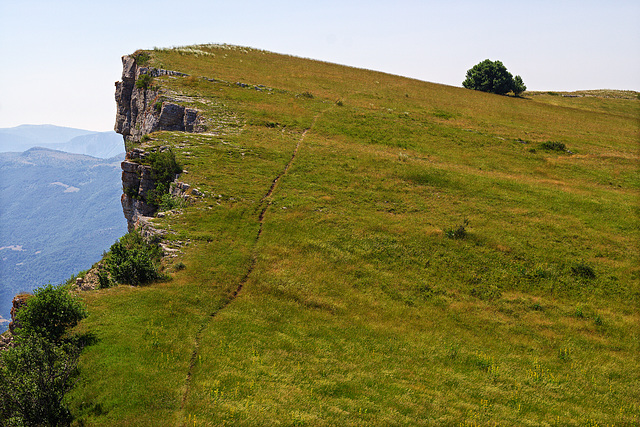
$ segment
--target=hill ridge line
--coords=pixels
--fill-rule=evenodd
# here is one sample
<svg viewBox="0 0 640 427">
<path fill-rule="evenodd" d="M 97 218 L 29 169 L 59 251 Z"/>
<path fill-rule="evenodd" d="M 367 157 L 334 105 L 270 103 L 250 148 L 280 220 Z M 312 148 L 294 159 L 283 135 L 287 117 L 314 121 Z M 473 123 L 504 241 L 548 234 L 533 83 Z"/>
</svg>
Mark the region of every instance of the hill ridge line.
<svg viewBox="0 0 640 427">
<path fill-rule="evenodd" d="M 310 126 L 303 131 L 293 151 L 291 158 L 280 173 L 276 176 L 268 190 L 260 200 L 260 205 L 267 204 L 262 207 L 258 216 L 259 226 L 254 243 L 254 247 L 249 266 L 245 274 L 239 282 L 237 287 L 221 305 L 210 314 L 205 317 L 196 333 L 194 348 L 190 361 L 185 383 L 185 390 L 182 400 L 180 409 L 184 412 L 190 389 L 192 374 L 198 356 L 201 336 L 204 330 L 213 318 L 236 299 L 256 266 L 257 260 L 256 248 L 262 234 L 264 221 L 266 213 L 271 203 L 268 199 L 273 195 L 280 179 L 284 177 L 295 160 L 302 144 L 308 132 L 315 124 L 320 116 L 325 113 L 327 109 L 315 115 Z"/>
</svg>

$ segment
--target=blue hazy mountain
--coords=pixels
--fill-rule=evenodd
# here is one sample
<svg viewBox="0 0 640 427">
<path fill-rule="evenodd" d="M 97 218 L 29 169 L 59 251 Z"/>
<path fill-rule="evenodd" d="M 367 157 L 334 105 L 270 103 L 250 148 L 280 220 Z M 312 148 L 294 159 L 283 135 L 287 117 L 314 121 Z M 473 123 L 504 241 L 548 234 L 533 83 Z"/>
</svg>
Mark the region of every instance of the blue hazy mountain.
<svg viewBox="0 0 640 427">
<path fill-rule="evenodd" d="M 21 125 L 16 127 L 0 129 L 0 152 L 22 152 L 34 147 L 43 147 L 70 153 L 83 154 L 106 159 L 124 152 L 123 137 L 112 131 L 106 132 L 100 132 L 50 125 Z"/>
<path fill-rule="evenodd" d="M 56 284 L 64 281 L 74 274 L 91 267 L 116 240 L 127 232 L 127 226 L 120 203 L 120 196 L 122 191 L 120 162 L 124 159 L 124 154 L 105 159 L 42 148 L 33 148 L 20 153 L 10 152 L 0 153 L 0 317 L 8 318 L 12 298 L 17 292 L 28 291 L 48 283 Z M 76 139 L 96 133 L 77 135 L 64 143 L 79 143 Z M 21 136 L 35 140 L 34 134 L 25 133 Z M 0 326 L 0 330 L 4 330 L 5 324 Z"/>
</svg>

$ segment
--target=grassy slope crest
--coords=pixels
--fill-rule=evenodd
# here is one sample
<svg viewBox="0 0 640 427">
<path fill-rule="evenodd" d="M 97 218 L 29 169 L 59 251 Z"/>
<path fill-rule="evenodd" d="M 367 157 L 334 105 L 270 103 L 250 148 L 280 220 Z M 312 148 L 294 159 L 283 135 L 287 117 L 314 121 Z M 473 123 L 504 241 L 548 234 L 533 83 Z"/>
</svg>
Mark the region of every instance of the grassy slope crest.
<svg viewBox="0 0 640 427">
<path fill-rule="evenodd" d="M 156 132 L 144 146 L 170 146 L 186 170 L 181 179 L 206 194 L 196 204 L 153 220 L 156 226 L 167 231 L 166 244 L 180 246 L 180 256 L 165 260 L 164 269 L 173 279 L 143 287 L 121 286 L 84 295 L 91 315 L 78 328 L 97 337 L 81 358 L 82 377 L 69 399 L 74 413 L 84 425 L 631 425 L 639 420 L 638 305 L 638 123 L 640 104 L 637 97 L 565 97 L 542 92 L 517 98 L 492 95 L 370 71 L 227 45 L 202 45 L 149 51 L 149 66 L 183 72 L 189 77 L 163 76 L 154 80 L 162 96 L 201 111 L 207 129 L 204 133 Z"/>
</svg>

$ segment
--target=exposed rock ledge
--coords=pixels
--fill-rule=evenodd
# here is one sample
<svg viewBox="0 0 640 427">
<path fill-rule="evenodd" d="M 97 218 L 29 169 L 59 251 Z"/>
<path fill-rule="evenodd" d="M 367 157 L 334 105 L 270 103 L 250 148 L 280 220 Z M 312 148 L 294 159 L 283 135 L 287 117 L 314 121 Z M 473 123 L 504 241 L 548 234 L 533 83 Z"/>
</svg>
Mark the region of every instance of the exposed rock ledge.
<svg viewBox="0 0 640 427">
<path fill-rule="evenodd" d="M 122 59 L 123 66 L 122 81 L 115 83 L 116 88 L 115 97 L 117 104 L 116 121 L 114 129 L 117 133 L 123 135 L 125 142 L 140 142 L 142 135 L 161 130 L 195 132 L 204 131 L 197 109 L 187 108 L 172 102 L 161 100 L 159 91 L 152 86 L 142 87 L 136 87 L 136 81 L 145 74 L 155 77 L 166 75 L 173 76 L 186 76 L 186 74 L 174 71 L 143 67 L 137 66 L 135 57 L 126 54 Z"/>
<path fill-rule="evenodd" d="M 174 71 L 143 67 L 139 67 L 134 56 L 126 55 L 122 57 L 122 81 L 116 83 L 115 97 L 117 104 L 115 131 L 123 136 L 125 142 L 140 142 L 143 135 L 162 130 L 192 132 L 205 131 L 198 110 L 161 99 L 158 89 L 149 84 L 145 87 L 136 87 L 136 81 L 145 74 L 155 77 L 167 75 L 172 76 L 187 76 L 187 74 Z M 155 207 L 146 202 L 146 193 L 156 187 L 156 183 L 151 177 L 151 167 L 138 163 L 146 154 L 144 150 L 137 148 L 127 152 L 126 159 L 121 163 L 122 171 L 123 193 L 121 200 L 124 215 L 128 222 L 128 227 L 130 231 L 136 228 L 137 218 L 153 216 L 156 211 Z"/>
</svg>

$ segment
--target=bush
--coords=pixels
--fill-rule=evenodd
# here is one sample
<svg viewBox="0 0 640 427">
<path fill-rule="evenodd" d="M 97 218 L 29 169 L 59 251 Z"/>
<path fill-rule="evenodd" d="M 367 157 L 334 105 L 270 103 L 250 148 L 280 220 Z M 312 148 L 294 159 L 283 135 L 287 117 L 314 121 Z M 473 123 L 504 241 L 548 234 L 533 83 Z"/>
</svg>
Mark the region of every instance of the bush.
<svg viewBox="0 0 640 427">
<path fill-rule="evenodd" d="M 119 283 L 124 283 L 135 286 L 152 282 L 162 277 L 157 268 L 156 264 L 160 257 L 160 249 L 157 245 L 147 244 L 138 231 L 132 231 L 121 238 L 112 245 L 106 259 L 107 268 L 114 280 Z"/>
<path fill-rule="evenodd" d="M 467 234 L 466 227 L 468 227 L 469 223 L 469 219 L 464 219 L 462 224 L 457 227 L 457 228 L 445 230 L 445 234 L 448 238 L 455 239 L 462 239 L 466 238 Z"/>
<path fill-rule="evenodd" d="M 115 285 L 116 284 L 112 278 L 111 277 L 108 271 L 104 268 L 99 268 L 97 273 L 98 281 L 98 289 L 104 289 L 109 288 Z"/>
<path fill-rule="evenodd" d="M 160 202 L 158 206 L 158 211 L 168 211 L 173 209 L 182 208 L 187 205 L 187 201 L 181 198 L 173 196 L 169 193 L 165 193 L 160 196 Z"/>
<path fill-rule="evenodd" d="M 140 52 L 136 54 L 134 54 L 134 58 L 137 65 L 140 66 L 145 66 L 151 58 L 150 54 L 145 52 Z"/>
<path fill-rule="evenodd" d="M 552 151 L 564 152 L 567 151 L 565 144 L 560 142 L 552 141 L 548 141 L 541 144 L 541 148 L 545 150 Z"/>
<path fill-rule="evenodd" d="M 77 374 L 77 361 L 81 348 L 77 345 L 67 344 L 63 345 L 55 344 L 38 335 L 27 335 L 18 339 L 16 346 L 0 353 L 0 419 L 4 422 L 0 425 L 31 426 L 48 426 L 69 425 L 72 416 L 63 403 L 64 394 L 73 387 L 73 379 Z"/>
<path fill-rule="evenodd" d="M 526 86 L 523 81 L 521 77 L 517 74 L 514 78 L 514 82 L 512 90 L 513 91 L 515 96 L 519 96 L 522 92 L 526 91 Z"/>
<path fill-rule="evenodd" d="M 141 89 L 148 89 L 153 81 L 153 77 L 149 74 L 141 74 L 138 78 L 135 83 L 135 87 Z"/>
<path fill-rule="evenodd" d="M 61 285 L 55 286 L 49 285 L 36 289 L 26 305 L 19 310 L 16 316 L 21 327 L 17 330 L 19 335 L 37 335 L 54 342 L 59 342 L 67 328 L 75 326 L 78 322 L 87 316 L 85 309 L 78 298 L 71 295 L 65 286 Z"/>
<path fill-rule="evenodd" d="M 596 274 L 593 268 L 583 262 L 581 262 L 571 267 L 571 271 L 573 275 L 586 279 L 596 279 Z"/>
<path fill-rule="evenodd" d="M 148 192 L 146 196 L 147 203 L 158 208 L 162 203 L 162 197 L 169 192 L 170 183 L 174 181 L 175 177 L 183 171 L 182 167 L 178 164 L 175 155 L 170 149 L 166 151 L 150 153 L 145 159 L 145 163 L 151 167 L 151 177 L 156 183 L 156 188 Z"/>
</svg>

